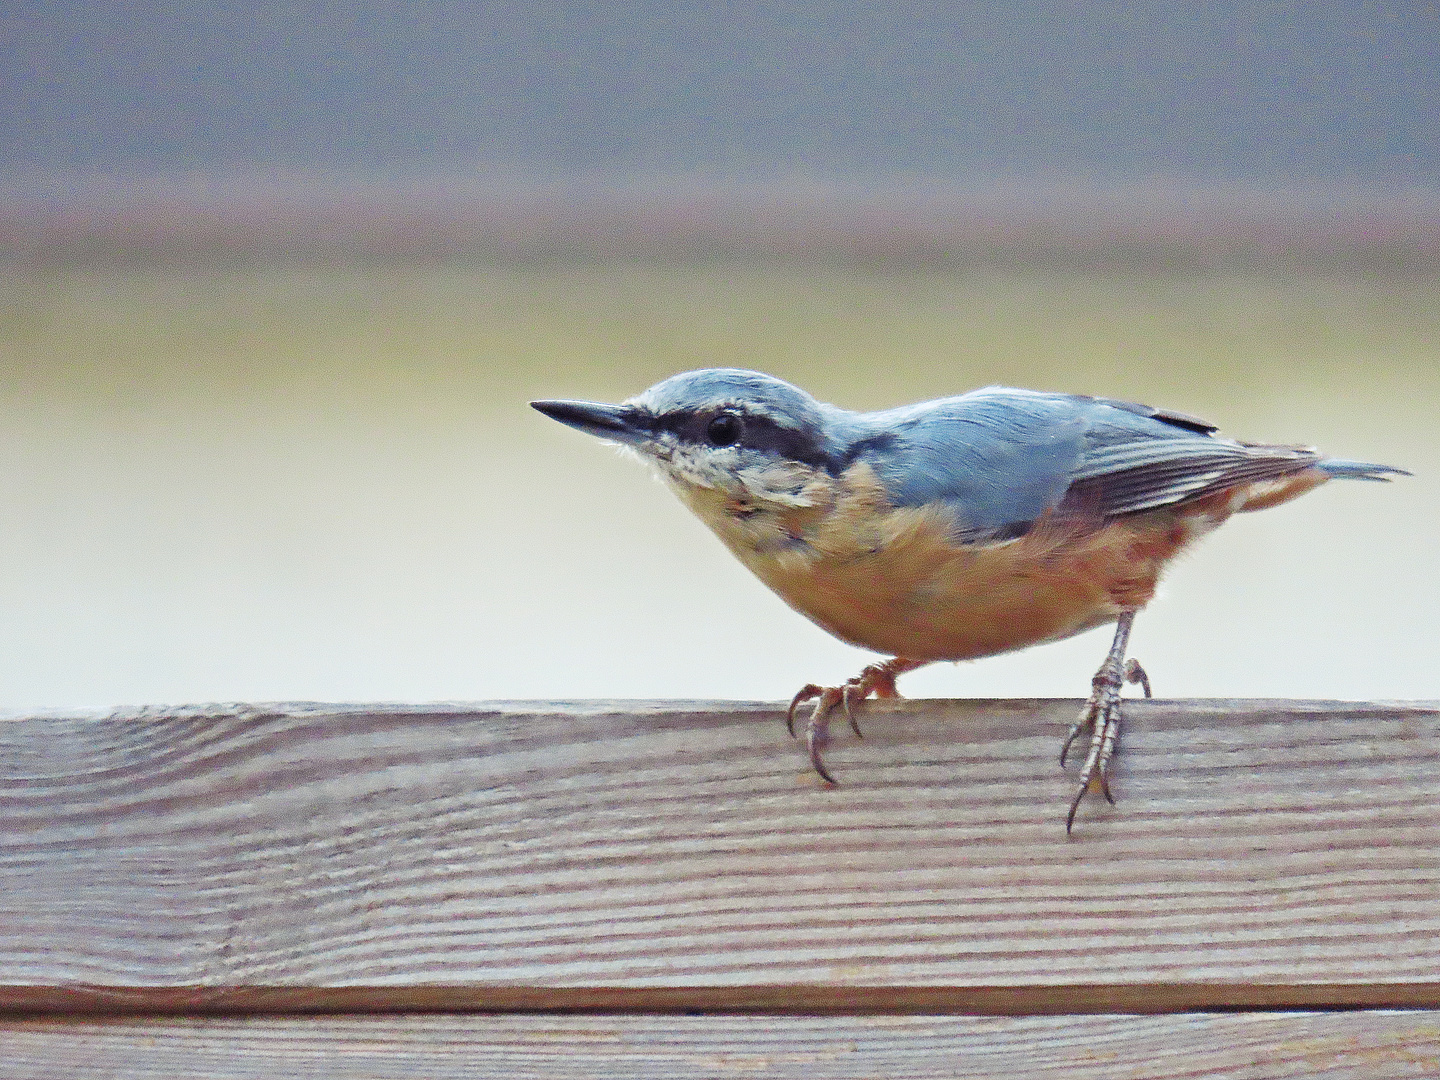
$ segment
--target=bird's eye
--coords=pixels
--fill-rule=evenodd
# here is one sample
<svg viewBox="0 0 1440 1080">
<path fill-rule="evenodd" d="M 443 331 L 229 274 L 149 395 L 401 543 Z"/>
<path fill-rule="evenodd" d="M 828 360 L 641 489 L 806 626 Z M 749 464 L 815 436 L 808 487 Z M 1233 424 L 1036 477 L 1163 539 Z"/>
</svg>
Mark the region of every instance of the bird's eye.
<svg viewBox="0 0 1440 1080">
<path fill-rule="evenodd" d="M 717 447 L 723 447 L 732 445 L 739 441 L 742 433 L 742 420 L 737 416 L 730 413 L 723 413 L 712 419 L 707 428 L 707 437 L 711 444 Z"/>
</svg>

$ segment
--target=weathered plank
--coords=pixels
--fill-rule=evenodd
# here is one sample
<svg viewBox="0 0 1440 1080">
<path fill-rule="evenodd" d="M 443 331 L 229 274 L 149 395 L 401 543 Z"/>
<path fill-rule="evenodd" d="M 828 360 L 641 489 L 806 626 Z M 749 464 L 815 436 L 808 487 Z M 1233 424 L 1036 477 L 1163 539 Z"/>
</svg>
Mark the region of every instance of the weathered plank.
<svg viewBox="0 0 1440 1080">
<path fill-rule="evenodd" d="M 1248 1080 L 1324 1075 L 1329 1080 L 1380 1080 L 1440 1076 L 1440 1017 L 1433 1013 L 1378 1013 L 989 1018 L 961 1017 L 418 1017 L 96 1023 L 36 1022 L 0 1025 L 0 1056 L 7 1080 L 68 1080 L 76 1076 L 141 1076 L 157 1080 L 268 1080 L 277 1075 L 300 1075 L 317 1080 L 372 1080 L 379 1077 L 632 1078 L 636 1080 L 739 1075 L 758 1078 L 995 1077 L 1113 1080 L 1209 1077 Z"/>
<path fill-rule="evenodd" d="M 0 980 L 14 987 L 98 983 L 120 986 L 732 986 L 797 982 L 827 986 L 1195 983 L 1424 983 L 1440 977 L 1440 713 L 1434 706 L 1279 702 L 1135 703 L 1114 780 L 1119 807 L 1089 801 L 1068 841 L 1062 818 L 1073 780 L 1056 765 L 1057 742 L 1077 702 L 914 701 L 868 707 L 864 742 L 840 739 L 829 758 L 843 784 L 826 791 L 810 773 L 772 706 L 669 704 L 391 708 L 307 706 L 150 710 L 94 718 L 16 720 L 0 725 Z"/>
</svg>

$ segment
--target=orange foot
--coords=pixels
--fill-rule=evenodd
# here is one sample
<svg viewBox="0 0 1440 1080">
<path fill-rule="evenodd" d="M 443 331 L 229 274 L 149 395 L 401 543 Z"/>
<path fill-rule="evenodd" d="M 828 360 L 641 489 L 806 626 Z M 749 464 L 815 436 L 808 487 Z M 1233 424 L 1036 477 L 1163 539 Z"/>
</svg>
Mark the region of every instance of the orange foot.
<svg viewBox="0 0 1440 1080">
<path fill-rule="evenodd" d="M 829 741 L 828 727 L 831 714 L 837 705 L 841 706 L 855 734 L 863 737 L 854 716 L 853 705 L 863 701 L 872 693 L 878 698 L 899 698 L 895 683 L 897 676 L 922 666 L 925 661 L 896 658 L 882 663 L 869 665 L 858 675 L 839 687 L 822 687 L 816 684 L 808 684 L 795 695 L 787 711 L 787 729 L 794 738 L 796 708 L 805 702 L 814 699 L 815 704 L 806 727 L 806 739 L 811 765 L 827 783 L 836 784 L 835 780 L 822 762 L 822 751 Z"/>
</svg>

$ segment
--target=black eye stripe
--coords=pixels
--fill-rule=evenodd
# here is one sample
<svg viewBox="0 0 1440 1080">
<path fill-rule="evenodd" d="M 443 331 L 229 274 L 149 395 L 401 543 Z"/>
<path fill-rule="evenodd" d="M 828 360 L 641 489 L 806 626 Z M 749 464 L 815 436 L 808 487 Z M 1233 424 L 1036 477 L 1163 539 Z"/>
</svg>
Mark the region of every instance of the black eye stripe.
<svg viewBox="0 0 1440 1080">
<path fill-rule="evenodd" d="M 826 453 L 817 433 L 779 424 L 768 416 L 755 414 L 733 406 L 699 411 L 676 411 L 656 416 L 654 424 L 656 429 L 672 433 L 682 442 L 708 448 L 724 445 L 771 453 L 783 459 L 823 468 L 833 472 L 844 466 Z M 740 426 L 736 438 L 727 443 L 717 443 L 711 436 L 711 427 L 723 418 L 731 418 Z"/>
</svg>

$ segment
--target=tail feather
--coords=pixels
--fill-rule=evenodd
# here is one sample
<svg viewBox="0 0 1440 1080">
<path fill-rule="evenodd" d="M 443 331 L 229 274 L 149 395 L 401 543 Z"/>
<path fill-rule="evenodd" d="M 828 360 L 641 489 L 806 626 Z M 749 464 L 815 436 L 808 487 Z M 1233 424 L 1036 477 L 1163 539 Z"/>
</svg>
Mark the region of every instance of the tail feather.
<svg viewBox="0 0 1440 1080">
<path fill-rule="evenodd" d="M 1341 459 L 1324 459 L 1316 463 L 1316 467 L 1335 478 L 1345 478 L 1384 482 L 1388 482 L 1392 476 L 1411 476 L 1410 472 L 1402 468 Z"/>
</svg>

